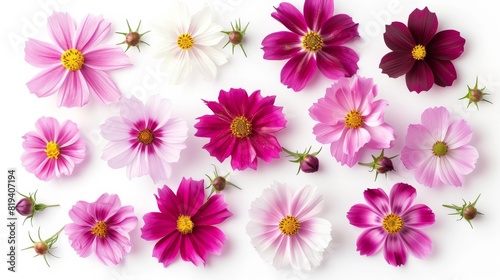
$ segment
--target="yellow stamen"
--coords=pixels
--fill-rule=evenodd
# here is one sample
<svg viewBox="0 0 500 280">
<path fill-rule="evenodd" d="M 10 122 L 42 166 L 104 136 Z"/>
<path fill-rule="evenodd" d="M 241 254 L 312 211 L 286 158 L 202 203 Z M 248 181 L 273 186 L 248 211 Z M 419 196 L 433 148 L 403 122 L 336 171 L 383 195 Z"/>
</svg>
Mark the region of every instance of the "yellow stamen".
<svg viewBox="0 0 500 280">
<path fill-rule="evenodd" d="M 183 234 L 185 234 L 184 235 L 192 232 L 194 227 L 194 224 L 189 216 L 185 215 L 180 215 L 177 220 L 177 230 Z"/>
<path fill-rule="evenodd" d="M 305 34 L 302 38 L 302 45 L 304 49 L 310 52 L 316 52 L 322 49 L 323 44 L 323 40 L 321 36 L 317 33 L 313 31 L 309 31 L 309 32 Z"/>
<path fill-rule="evenodd" d="M 107 226 L 105 222 L 103 221 L 98 221 L 96 225 L 91 229 L 91 233 L 96 236 L 101 238 L 105 238 L 107 234 Z"/>
<path fill-rule="evenodd" d="M 400 232 L 402 230 L 404 223 L 401 217 L 395 214 L 391 213 L 390 213 L 383 218 L 382 225 L 385 231 L 390 234 L 396 234 Z"/>
<path fill-rule="evenodd" d="M 240 116 L 235 118 L 234 118 L 230 126 L 230 127 L 232 134 L 238 138 L 242 138 L 246 137 L 252 133 L 252 125 L 250 121 L 245 117 L 244 116 Z"/>
<path fill-rule="evenodd" d="M 61 56 L 61 62 L 62 64 L 67 70 L 72 71 L 77 71 L 81 69 L 84 63 L 84 58 L 83 53 L 78 50 L 73 48 L 65 51 Z"/>
<path fill-rule="evenodd" d="M 152 131 L 148 129 L 145 129 L 140 131 L 137 137 L 140 142 L 146 145 L 148 145 L 152 143 L 154 139 L 154 135 Z"/>
<path fill-rule="evenodd" d="M 412 49 L 412 57 L 416 60 L 423 60 L 426 56 L 426 50 L 424 46 L 419 44 Z"/>
<path fill-rule="evenodd" d="M 288 215 L 282 219 L 281 220 L 278 225 L 280 230 L 282 234 L 289 236 L 291 236 L 297 234 L 300 228 L 300 224 L 298 219 L 296 217 L 289 215 Z"/>
<path fill-rule="evenodd" d="M 191 49 L 194 45 L 194 41 L 193 37 L 189 34 L 187 33 L 183 33 L 185 34 L 181 34 L 177 39 L 177 43 L 180 49 L 181 48 L 183 50 L 187 50 Z"/>
<path fill-rule="evenodd" d="M 345 123 L 344 121 L 345 126 L 349 128 L 350 129 L 360 128 L 361 127 L 363 123 L 363 119 L 361 113 L 357 110 L 350 110 L 345 117 Z"/>
<path fill-rule="evenodd" d="M 433 153 L 434 155 L 439 157 L 443 156 L 447 154 L 448 149 L 447 144 L 441 141 L 437 141 L 433 146 Z"/>
<path fill-rule="evenodd" d="M 60 149 L 58 144 L 52 141 L 51 141 L 47 143 L 45 151 L 48 158 L 51 159 L 58 159 L 58 157 L 60 154 Z"/>
</svg>

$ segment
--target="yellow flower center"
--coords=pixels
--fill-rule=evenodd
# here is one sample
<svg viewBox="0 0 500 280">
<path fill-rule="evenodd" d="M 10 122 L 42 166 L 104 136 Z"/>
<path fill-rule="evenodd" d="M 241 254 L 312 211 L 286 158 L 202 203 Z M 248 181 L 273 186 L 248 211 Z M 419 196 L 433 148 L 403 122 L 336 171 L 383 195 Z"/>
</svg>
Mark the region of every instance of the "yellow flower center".
<svg viewBox="0 0 500 280">
<path fill-rule="evenodd" d="M 310 52 L 316 52 L 322 49 L 323 44 L 323 40 L 321 36 L 317 33 L 313 31 L 309 31 L 309 32 L 305 34 L 302 38 L 302 45 L 304 49 Z"/>
<path fill-rule="evenodd" d="M 426 56 L 426 50 L 424 46 L 419 44 L 412 49 L 412 57 L 416 60 L 423 60 Z"/>
<path fill-rule="evenodd" d="M 443 156 L 447 154 L 448 149 L 447 144 L 441 141 L 437 141 L 433 146 L 433 153 L 434 155 L 439 157 Z"/>
<path fill-rule="evenodd" d="M 61 61 L 62 65 L 68 70 L 71 71 L 76 71 L 81 69 L 84 63 L 84 58 L 83 53 L 78 50 L 73 48 L 65 51 L 61 56 Z"/>
<path fill-rule="evenodd" d="M 51 141 L 47 143 L 45 151 L 48 158 L 51 159 L 58 159 L 58 157 L 60 154 L 60 149 L 58 144 L 52 141 Z"/>
<path fill-rule="evenodd" d="M 194 224 L 189 216 L 185 215 L 180 215 L 177 220 L 177 230 L 183 234 L 185 234 L 184 235 L 192 232 L 194 227 Z"/>
<path fill-rule="evenodd" d="M 357 110 L 350 110 L 345 117 L 345 123 L 344 121 L 345 126 L 349 128 L 350 129 L 360 128 L 361 127 L 363 123 L 363 119 L 361 113 Z"/>
<path fill-rule="evenodd" d="M 91 233 L 96 236 L 101 238 L 105 238 L 107 234 L 107 226 L 105 222 L 103 221 L 98 221 L 96 225 L 91 229 Z"/>
<path fill-rule="evenodd" d="M 181 34 L 177 39 L 177 43 L 180 49 L 181 48 L 183 50 L 187 50 L 191 49 L 194 45 L 194 41 L 193 37 L 189 34 L 187 33 L 183 33 L 185 34 Z"/>
<path fill-rule="evenodd" d="M 140 131 L 137 137 L 140 142 L 146 145 L 148 145 L 152 143 L 154 139 L 154 136 L 152 131 L 148 129 L 145 129 Z"/>
<path fill-rule="evenodd" d="M 401 217 L 395 214 L 391 213 L 390 213 L 383 218 L 382 225 L 385 231 L 390 234 L 396 234 L 400 232 L 403 227 L 404 223 Z"/>
<path fill-rule="evenodd" d="M 288 215 L 282 219 L 279 223 L 279 229 L 283 235 L 291 236 L 297 234 L 300 228 L 300 224 L 298 219 L 296 217 L 289 215 Z"/>
<path fill-rule="evenodd" d="M 234 118 L 230 126 L 231 131 L 233 135 L 239 138 L 243 138 L 246 137 L 252 133 L 252 125 L 250 121 L 245 117 L 244 116 L 240 116 L 235 118 Z"/>
</svg>

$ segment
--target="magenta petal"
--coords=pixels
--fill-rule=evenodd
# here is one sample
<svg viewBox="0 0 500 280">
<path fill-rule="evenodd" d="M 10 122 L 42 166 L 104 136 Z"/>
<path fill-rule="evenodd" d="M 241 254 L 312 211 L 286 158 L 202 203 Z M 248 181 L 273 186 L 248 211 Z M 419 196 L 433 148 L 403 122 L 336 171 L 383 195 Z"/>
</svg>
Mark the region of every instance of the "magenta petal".
<svg viewBox="0 0 500 280">
<path fill-rule="evenodd" d="M 426 7 L 422 10 L 416 9 L 409 15 L 408 24 L 408 28 L 413 36 L 415 40 L 416 44 L 420 44 L 426 46 L 427 44 L 432 38 L 436 33 L 438 25 L 438 20 L 436 14 L 429 11 L 430 10 Z"/>
<path fill-rule="evenodd" d="M 411 53 L 407 51 L 403 52 L 399 51 L 397 52 L 390 52 L 383 56 L 379 65 L 379 68 L 381 68 L 383 73 L 387 74 L 390 78 L 396 78 L 406 74 L 411 70 L 415 62 L 411 55 Z"/>
<path fill-rule="evenodd" d="M 382 246 L 387 238 L 388 234 L 384 230 L 382 227 L 374 227 L 364 231 L 358 238 L 356 243 L 357 249 L 361 255 L 365 255 L 369 256 L 374 254 L 379 251 Z"/>
<path fill-rule="evenodd" d="M 206 253 L 208 253 L 216 255 L 220 255 L 222 251 L 222 248 L 226 240 L 225 234 L 219 229 L 215 227 L 211 226 L 201 226 L 197 228 L 195 233 L 191 235 L 191 239 L 194 245 L 200 253 L 200 257 L 202 255 L 204 260 L 206 257 Z"/>
<path fill-rule="evenodd" d="M 75 224 L 67 224 L 64 229 L 66 234 L 68 235 L 71 247 L 75 250 L 80 257 L 88 257 L 93 251 L 93 244 L 95 240 L 95 235 L 91 234 L 90 227 L 86 227 Z"/>
<path fill-rule="evenodd" d="M 61 85 L 62 81 L 65 77 L 67 70 L 59 64 L 54 66 L 43 70 L 28 82 L 27 86 L 30 92 L 35 94 L 39 97 L 45 97 L 50 95 L 56 92 Z"/>
<path fill-rule="evenodd" d="M 234 140 L 237 142 L 233 148 L 231 159 L 231 165 L 233 169 L 240 170 L 244 170 L 247 168 L 251 168 L 256 170 L 257 166 L 257 155 L 256 151 L 248 138 L 243 138 Z"/>
<path fill-rule="evenodd" d="M 430 238 L 426 234 L 419 230 L 411 228 L 406 227 L 401 231 L 400 235 L 401 239 L 406 247 L 412 254 L 418 258 L 422 258 L 427 257 L 431 253 L 432 249 L 432 242 Z"/>
<path fill-rule="evenodd" d="M 65 107 L 80 107 L 88 103 L 90 91 L 86 81 L 83 75 L 83 71 L 68 71 L 67 75 L 65 79 L 62 84 L 57 97 L 57 105 Z"/>
<path fill-rule="evenodd" d="M 402 215 L 412 204 L 416 196 L 416 192 L 415 188 L 407 184 L 403 183 L 396 183 L 392 188 L 390 194 L 390 198 L 391 212 L 397 215 Z"/>
<path fill-rule="evenodd" d="M 266 162 L 271 162 L 272 159 L 275 159 L 280 157 L 279 155 L 282 150 L 282 148 L 277 139 L 271 135 L 266 134 L 262 135 L 258 135 L 250 137 L 251 145 L 254 147 L 259 147 L 259 149 L 255 149 L 256 156 L 260 158 Z"/>
<path fill-rule="evenodd" d="M 33 39 L 29 38 L 25 46 L 25 60 L 33 66 L 42 68 L 49 67 L 57 65 L 61 66 L 61 51 L 55 46 L 51 44 Z"/>
<path fill-rule="evenodd" d="M 157 240 L 174 232 L 178 232 L 176 226 L 177 226 L 176 221 L 178 217 L 172 217 L 167 214 L 154 212 L 151 212 L 143 215 L 144 225 L 141 229 L 141 238 L 148 241 Z"/>
<path fill-rule="evenodd" d="M 84 67 L 80 72 L 81 72 L 87 83 L 90 88 L 104 104 L 109 104 L 117 102 L 121 98 L 121 94 L 119 90 L 115 84 L 111 79 L 108 74 L 102 71 L 93 69 L 88 67 Z"/>
<path fill-rule="evenodd" d="M 443 87 L 452 85 L 454 80 L 458 77 L 454 66 L 451 61 L 433 59 L 429 58 L 427 62 L 434 75 L 434 83 L 438 85 Z"/>
<path fill-rule="evenodd" d="M 193 223 L 197 226 L 212 225 L 218 224 L 222 222 L 232 215 L 232 213 L 228 211 L 227 206 L 223 199 L 223 196 L 219 194 L 215 194 L 210 197 L 207 201 L 198 211 L 192 218 Z"/>
<path fill-rule="evenodd" d="M 292 89 L 297 92 L 303 89 L 314 73 L 316 69 L 316 60 L 312 54 L 308 52 L 301 52 L 295 56 L 290 59 L 284 66 L 281 72 L 281 83 Z"/>
<path fill-rule="evenodd" d="M 353 50 L 347 47 L 341 46 L 327 46 L 317 53 L 317 65 L 319 70 L 327 77 L 331 79 L 337 79 L 341 77 L 349 77 L 355 74 L 358 69 L 357 63 L 359 60 L 357 53 Z"/>
<path fill-rule="evenodd" d="M 380 188 L 376 189 L 368 189 L 364 191 L 364 196 L 365 200 L 372 208 L 372 209 L 376 211 L 379 216 L 383 217 L 386 215 L 390 213 L 390 209 L 389 198 L 385 192 L 381 189 Z"/>
<path fill-rule="evenodd" d="M 154 247 L 152 256 L 157 258 L 159 262 L 161 262 L 165 268 L 174 261 L 179 251 L 182 235 L 179 231 L 174 231 L 169 234 L 157 242 Z"/>
<path fill-rule="evenodd" d="M 394 266 L 400 266 L 405 264 L 407 256 L 406 249 L 403 242 L 400 237 L 400 235 L 395 235 L 389 234 L 384 245 L 384 257 L 388 263 Z"/>
<path fill-rule="evenodd" d="M 285 31 L 280 31 L 268 35 L 263 39 L 262 43 L 264 54 L 263 58 L 270 60 L 281 60 L 288 59 L 292 57 L 302 49 L 302 46 L 300 38 L 297 34 L 291 32 Z"/>
<path fill-rule="evenodd" d="M 350 223 L 351 224 L 357 227 L 366 228 L 380 225 L 382 220 L 380 215 L 379 215 L 369 207 L 363 204 L 357 204 L 352 206 L 348 213 L 347 212 L 347 217 Z"/>
<path fill-rule="evenodd" d="M 419 60 L 415 62 L 413 67 L 406 75 L 406 82 L 407 86 L 410 91 L 416 91 L 418 94 L 422 91 L 427 91 L 433 86 L 434 82 L 434 76 L 432 70 L 428 64 L 423 61 Z"/>
<path fill-rule="evenodd" d="M 411 53 L 411 51 L 416 44 L 414 39 L 407 26 L 400 22 L 394 22 L 389 25 L 386 25 L 386 30 L 384 34 L 384 40 L 388 48 L 394 51 L 407 52 Z"/>
<path fill-rule="evenodd" d="M 190 235 L 186 235 L 181 238 L 180 245 L 179 249 L 181 257 L 184 261 L 189 261 L 193 263 L 193 264 L 197 266 L 201 264 L 205 264 L 206 260 L 206 255 L 204 251 L 192 240 L 194 239 L 191 233 Z"/>
<path fill-rule="evenodd" d="M 344 14 L 339 14 L 333 16 L 327 20 L 321 28 L 320 32 L 320 36 L 321 36 L 325 45 L 340 45 L 348 42 L 354 38 L 359 36 L 358 29 L 358 24 L 353 22 L 352 18 L 348 15 Z"/>
<path fill-rule="evenodd" d="M 429 207 L 423 204 L 415 204 L 408 209 L 401 217 L 403 220 L 405 225 L 409 227 L 423 227 L 431 225 L 435 222 L 435 215 Z"/>
<path fill-rule="evenodd" d="M 197 181 L 190 178 L 187 179 L 183 177 L 177 191 L 177 196 L 180 204 L 183 208 L 180 213 L 191 217 L 197 212 L 202 205 L 205 196 L 204 193 L 204 181 L 202 180 Z"/>
<path fill-rule="evenodd" d="M 460 36 L 460 32 L 453 30 L 445 30 L 437 33 L 428 44 L 426 47 L 427 55 L 435 59 L 444 60 L 452 60 L 457 58 L 463 53 L 466 40 Z"/>
<path fill-rule="evenodd" d="M 322 27 L 326 20 L 332 16 L 334 11 L 334 5 L 333 0 L 305 0 L 304 6 L 303 11 L 304 9 L 304 16 L 308 27 L 312 30 L 317 32 Z"/>
<path fill-rule="evenodd" d="M 177 220 L 178 216 L 182 214 L 182 210 L 180 206 L 178 198 L 169 187 L 165 185 L 164 187 L 158 190 L 158 196 L 155 195 L 157 202 L 158 207 L 161 213 L 165 215 L 169 218 L 173 220 Z"/>
<path fill-rule="evenodd" d="M 304 35 L 308 30 L 304 17 L 300 11 L 296 7 L 291 4 L 286 2 L 282 2 L 276 9 L 277 10 L 270 15 L 280 22 L 291 31 L 299 35 Z"/>
<path fill-rule="evenodd" d="M 61 53 L 73 47 L 73 42 L 72 42 L 75 30 L 75 26 L 73 21 L 69 14 L 59 12 L 55 12 L 47 18 L 47 22 L 48 26 L 49 34 L 51 38 L 60 48 Z"/>
</svg>

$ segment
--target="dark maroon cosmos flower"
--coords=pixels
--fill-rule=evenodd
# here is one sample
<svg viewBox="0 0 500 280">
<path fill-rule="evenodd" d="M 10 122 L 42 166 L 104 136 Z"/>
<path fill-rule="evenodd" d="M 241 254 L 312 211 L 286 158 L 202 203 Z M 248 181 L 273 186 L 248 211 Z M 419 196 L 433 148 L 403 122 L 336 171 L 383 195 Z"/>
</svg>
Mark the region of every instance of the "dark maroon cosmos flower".
<svg viewBox="0 0 500 280">
<path fill-rule="evenodd" d="M 459 57 L 464 50 L 465 39 L 461 37 L 459 32 L 455 30 L 444 30 L 436 33 L 438 25 L 438 20 L 436 14 L 431 12 L 426 6 L 423 10 L 416 9 L 409 15 L 408 24 L 407 26 L 400 22 L 394 22 L 386 26 L 386 31 L 384 34 L 384 39 L 387 47 L 393 51 L 387 54 L 382 58 L 379 66 L 388 77 L 396 78 L 406 74 L 406 83 L 409 90 L 419 93 L 422 91 L 427 91 L 435 84 L 442 87 L 451 86 L 453 82 L 457 77 L 456 71 L 451 61 Z"/>
</svg>

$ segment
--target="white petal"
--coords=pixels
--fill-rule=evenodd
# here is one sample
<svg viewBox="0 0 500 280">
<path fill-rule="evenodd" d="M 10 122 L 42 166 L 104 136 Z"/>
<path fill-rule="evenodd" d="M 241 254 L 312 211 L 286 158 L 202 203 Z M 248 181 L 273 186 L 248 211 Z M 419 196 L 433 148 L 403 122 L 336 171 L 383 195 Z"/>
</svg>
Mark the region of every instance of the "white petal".
<svg viewBox="0 0 500 280">
<path fill-rule="evenodd" d="M 299 190 L 294 193 L 291 205 L 291 214 L 301 221 L 307 220 L 313 217 L 319 213 L 322 209 L 324 202 L 322 196 L 318 192 L 316 187 L 309 186 L 305 186 Z"/>
<path fill-rule="evenodd" d="M 212 80 L 216 77 L 217 69 L 215 64 L 210 58 L 210 57 L 201 50 L 196 47 L 192 47 L 193 53 L 193 57 L 192 62 L 197 69 L 197 70 L 201 72 L 206 79 Z"/>
<path fill-rule="evenodd" d="M 213 47 L 198 46 L 198 48 L 202 50 L 205 54 L 209 56 L 214 63 L 219 66 L 220 66 L 228 62 L 228 56 L 223 52 Z"/>
</svg>

